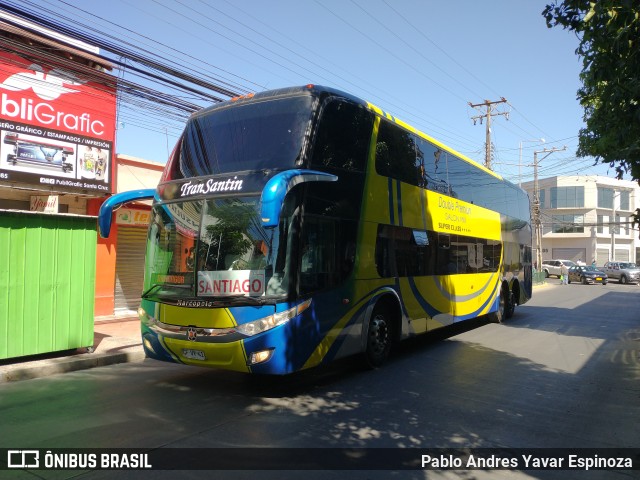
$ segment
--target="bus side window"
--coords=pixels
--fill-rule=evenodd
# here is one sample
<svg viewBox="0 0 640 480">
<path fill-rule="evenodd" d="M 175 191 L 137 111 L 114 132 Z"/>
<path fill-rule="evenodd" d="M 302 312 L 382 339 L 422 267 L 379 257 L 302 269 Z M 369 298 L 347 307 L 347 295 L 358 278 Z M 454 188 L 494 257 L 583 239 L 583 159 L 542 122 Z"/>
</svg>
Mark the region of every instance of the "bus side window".
<svg viewBox="0 0 640 480">
<path fill-rule="evenodd" d="M 380 123 L 376 147 L 376 171 L 381 175 L 399 180 L 412 185 L 420 185 L 422 181 L 422 175 L 416 163 L 416 149 L 415 136 L 409 132 L 390 122 L 382 119 Z"/>
<path fill-rule="evenodd" d="M 417 155 L 416 160 L 420 178 L 419 186 L 434 191 L 442 193 L 449 194 L 449 189 L 447 181 L 447 165 L 445 152 L 430 142 L 418 136 L 416 142 Z"/>
<path fill-rule="evenodd" d="M 340 227 L 335 219 L 322 217 L 314 215 L 306 215 L 303 221 L 303 232 L 300 239 L 300 294 L 310 293 L 337 285 L 353 269 L 353 259 L 349 257 L 349 243 L 341 236 Z"/>
<path fill-rule="evenodd" d="M 343 101 L 329 101 L 323 110 L 320 125 L 316 136 L 311 166 L 317 166 L 332 169 L 363 172 L 365 169 L 373 121 L 373 114 L 361 106 Z"/>
</svg>

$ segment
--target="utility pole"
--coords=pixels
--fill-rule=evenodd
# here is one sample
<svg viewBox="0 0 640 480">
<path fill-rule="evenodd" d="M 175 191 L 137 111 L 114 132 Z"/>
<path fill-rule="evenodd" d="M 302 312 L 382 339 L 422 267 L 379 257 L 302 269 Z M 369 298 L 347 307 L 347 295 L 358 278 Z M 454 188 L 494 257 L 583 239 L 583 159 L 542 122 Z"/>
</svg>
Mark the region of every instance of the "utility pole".
<svg viewBox="0 0 640 480">
<path fill-rule="evenodd" d="M 540 271 L 542 263 L 542 225 L 540 217 L 540 203 L 538 177 L 538 164 L 539 162 L 537 157 L 538 153 L 546 153 L 546 155 L 539 160 L 542 161 L 554 152 L 567 150 L 566 145 L 560 149 L 556 147 L 549 149 L 546 148 L 540 151 L 534 151 L 534 195 L 532 209 L 533 223 L 535 228 L 536 242 L 536 269 Z"/>
<path fill-rule="evenodd" d="M 611 239 L 611 248 L 610 261 L 616 261 L 615 254 L 615 234 L 618 233 L 619 234 L 620 223 L 616 219 L 616 206 L 615 204 L 617 196 L 618 198 L 622 195 L 622 191 L 616 192 L 614 189 L 613 193 L 612 204 L 612 211 L 610 220 L 609 224 Z"/>
<path fill-rule="evenodd" d="M 477 120 L 480 120 L 480 124 L 482 124 L 483 118 L 487 117 L 486 128 L 485 162 L 487 168 L 491 169 L 491 117 L 494 115 L 504 115 L 508 119 L 509 112 L 494 112 L 494 105 L 507 102 L 508 101 L 503 97 L 497 101 L 492 101 L 486 100 L 482 103 L 477 104 L 467 103 L 473 108 L 477 108 L 486 107 L 486 113 L 478 116 L 472 117 L 475 126 Z"/>
</svg>

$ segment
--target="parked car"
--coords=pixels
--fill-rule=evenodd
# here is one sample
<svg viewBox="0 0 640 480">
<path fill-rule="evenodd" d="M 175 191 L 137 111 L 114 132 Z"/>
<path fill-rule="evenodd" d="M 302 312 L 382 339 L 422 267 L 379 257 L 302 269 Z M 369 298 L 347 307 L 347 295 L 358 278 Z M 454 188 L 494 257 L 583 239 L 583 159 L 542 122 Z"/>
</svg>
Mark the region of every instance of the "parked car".
<svg viewBox="0 0 640 480">
<path fill-rule="evenodd" d="M 564 264 L 568 269 L 577 265 L 571 260 L 557 259 L 555 260 L 551 260 L 543 261 L 541 271 L 544 271 L 545 277 L 554 276 L 559 278 L 562 274 L 562 267 Z"/>
<path fill-rule="evenodd" d="M 632 283 L 640 283 L 640 267 L 633 263 L 627 262 L 607 262 L 602 269 L 611 279 L 617 279 L 621 284 Z"/>
<path fill-rule="evenodd" d="M 593 266 L 575 266 L 569 268 L 568 283 L 576 282 L 580 282 L 583 284 L 590 284 L 599 283 L 606 285 L 608 281 L 608 277 L 607 274 Z"/>
</svg>

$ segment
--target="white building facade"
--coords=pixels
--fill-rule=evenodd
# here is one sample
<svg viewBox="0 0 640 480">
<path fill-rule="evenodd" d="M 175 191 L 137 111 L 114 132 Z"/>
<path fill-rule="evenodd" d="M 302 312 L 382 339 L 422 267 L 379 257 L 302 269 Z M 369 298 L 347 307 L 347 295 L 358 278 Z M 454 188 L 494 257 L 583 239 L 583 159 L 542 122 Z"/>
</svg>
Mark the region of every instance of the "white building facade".
<svg viewBox="0 0 640 480">
<path fill-rule="evenodd" d="M 534 259 L 538 248 L 541 247 L 541 260 L 558 259 L 567 259 L 584 262 L 590 264 L 594 259 L 599 267 L 609 260 L 640 262 L 640 243 L 638 225 L 634 227 L 632 216 L 640 205 L 640 187 L 637 182 L 620 180 L 602 176 L 579 176 L 562 176 L 545 178 L 538 181 L 542 237 L 541 246 L 536 245 L 535 224 L 534 225 L 533 245 Z M 522 183 L 522 188 L 528 192 L 532 205 L 534 200 L 534 182 Z"/>
</svg>

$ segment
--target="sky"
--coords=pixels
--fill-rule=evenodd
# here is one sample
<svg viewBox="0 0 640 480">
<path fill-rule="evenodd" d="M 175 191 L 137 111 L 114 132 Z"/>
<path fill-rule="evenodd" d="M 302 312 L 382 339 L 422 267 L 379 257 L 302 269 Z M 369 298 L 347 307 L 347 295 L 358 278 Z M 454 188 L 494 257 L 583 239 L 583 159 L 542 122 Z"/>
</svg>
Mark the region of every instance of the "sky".
<svg viewBox="0 0 640 480">
<path fill-rule="evenodd" d="M 533 0 L 452 0 L 447 2 L 427 0 L 244 0 L 83 0 L 25 0 L 25 4 L 51 9 L 149 51 L 157 53 L 246 92 L 312 83 L 340 89 L 370 102 L 478 162 L 484 164 L 486 121 L 472 118 L 486 114 L 487 108 L 470 106 L 507 99 L 493 107 L 491 137 L 494 149 L 492 169 L 515 183 L 533 180 L 533 153 L 538 152 L 540 178 L 558 175 L 603 175 L 614 177 L 616 172 L 607 165 L 594 166 L 593 158 L 577 158 L 578 133 L 583 126 L 583 111 L 575 96 L 580 84 L 581 59 L 574 53 L 580 40 L 572 33 L 557 27 L 548 29 L 542 14 L 546 2 Z M 116 147 L 117 152 L 164 164 L 184 124 L 155 119 L 124 105 L 119 113 Z M 546 155 L 543 149 L 567 149 Z"/>
</svg>

